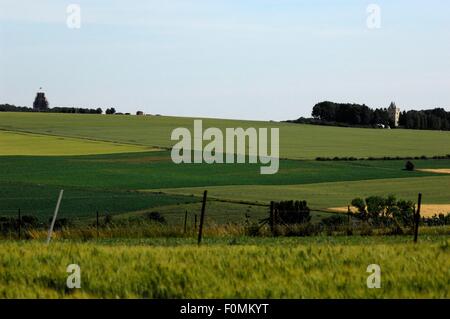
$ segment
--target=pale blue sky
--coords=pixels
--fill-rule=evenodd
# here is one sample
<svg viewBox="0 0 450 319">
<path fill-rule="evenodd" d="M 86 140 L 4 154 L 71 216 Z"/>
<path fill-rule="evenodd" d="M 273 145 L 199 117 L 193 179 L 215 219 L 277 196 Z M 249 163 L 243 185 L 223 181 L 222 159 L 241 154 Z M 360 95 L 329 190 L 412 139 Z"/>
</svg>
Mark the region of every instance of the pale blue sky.
<svg viewBox="0 0 450 319">
<path fill-rule="evenodd" d="M 128 0 L 70 0 L 0 0 L 0 102 L 30 106 L 39 87 L 44 87 L 51 106 L 107 107 L 114 106 L 124 112 L 134 112 L 139 109 L 152 114 L 279 120 L 309 116 L 313 105 L 322 100 L 364 103 L 374 107 L 387 107 L 392 99 L 402 108 L 443 107 L 450 111 L 450 0 L 415 1 L 397 0 L 381 1 L 221 0 Z M 66 6 L 72 3 L 81 4 L 81 29 L 69 29 L 66 25 Z M 381 6 L 381 29 L 368 29 L 366 8 L 371 2 Z"/>
</svg>

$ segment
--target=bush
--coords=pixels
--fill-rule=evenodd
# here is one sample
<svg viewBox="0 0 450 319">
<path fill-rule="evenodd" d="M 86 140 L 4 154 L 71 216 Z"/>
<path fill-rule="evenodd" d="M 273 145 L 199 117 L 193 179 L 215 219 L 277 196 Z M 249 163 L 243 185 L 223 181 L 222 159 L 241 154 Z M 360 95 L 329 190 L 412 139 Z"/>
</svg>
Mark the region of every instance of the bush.
<svg viewBox="0 0 450 319">
<path fill-rule="evenodd" d="M 38 218 L 34 216 L 29 216 L 25 215 L 27 216 L 22 216 L 21 219 L 22 226 L 32 228 L 36 228 L 40 226 Z"/>
<path fill-rule="evenodd" d="M 405 165 L 405 170 L 410 171 L 414 171 L 415 167 L 415 166 L 411 161 L 407 161 Z"/>
<path fill-rule="evenodd" d="M 422 217 L 421 222 L 422 220 L 422 223 L 428 226 L 441 226 L 450 225 L 450 213 L 448 213 L 445 215 L 443 214 L 435 215 L 431 217 Z"/>
<path fill-rule="evenodd" d="M 357 208 L 358 210 L 358 211 L 357 215 L 362 219 L 366 219 L 367 217 L 366 205 L 363 199 L 359 198 L 355 198 L 351 203 L 352 206 Z"/>
<path fill-rule="evenodd" d="M 352 201 L 352 206 L 358 208 L 358 212 L 354 216 L 364 221 L 376 226 L 387 226 L 398 225 L 408 227 L 412 226 L 414 222 L 415 205 L 412 201 L 398 200 L 393 195 L 387 196 L 389 197 L 372 196 L 365 199 L 357 198 Z"/>
<path fill-rule="evenodd" d="M 338 214 L 328 217 L 322 219 L 320 223 L 324 226 L 327 227 L 335 227 L 345 225 L 348 223 L 348 217 L 344 215 L 340 214 Z"/>
<path fill-rule="evenodd" d="M 5 234 L 9 232 L 16 232 L 19 228 L 19 221 L 17 218 L 13 217 L 0 217 L 0 232 L 4 234 Z M 43 226 L 36 217 L 32 216 L 22 216 L 20 225 L 22 229 L 36 229 Z"/>
<path fill-rule="evenodd" d="M 275 227 L 275 235 L 279 236 L 296 237 L 301 237 L 314 236 L 319 235 L 322 231 L 323 229 L 321 225 L 315 224 L 308 222 L 308 223 L 292 225 L 278 226 Z"/>
<path fill-rule="evenodd" d="M 158 212 L 149 212 L 151 213 L 147 213 L 144 215 L 146 219 L 160 224 L 167 224 L 165 217 L 164 217 Z"/>
<path fill-rule="evenodd" d="M 414 203 L 411 201 L 400 200 L 397 203 L 398 210 L 393 211 L 393 217 L 396 221 L 402 225 L 411 227 L 414 225 L 414 221 L 415 207 Z"/>
<path fill-rule="evenodd" d="M 399 224 L 396 224 L 391 227 L 390 226 L 388 233 L 387 231 L 387 235 L 404 235 L 404 231 L 403 230 Z"/>
<path fill-rule="evenodd" d="M 248 236 L 254 237 L 261 236 L 262 233 L 261 230 L 262 227 L 259 224 L 255 223 L 250 223 L 252 224 L 248 224 L 245 228 L 245 234 Z"/>
<path fill-rule="evenodd" d="M 360 235 L 363 236 L 372 236 L 373 234 L 373 230 L 371 226 L 367 223 L 363 223 L 360 227 Z"/>
<path fill-rule="evenodd" d="M 72 226 L 72 222 L 67 218 L 60 218 L 55 220 L 54 228 L 52 229 L 56 230 L 60 230 L 64 228 L 66 228 Z M 51 220 L 48 222 L 51 223 Z"/>
<path fill-rule="evenodd" d="M 311 218 L 310 214 L 310 210 L 308 206 L 306 201 L 284 201 L 280 202 L 274 202 L 274 208 L 275 220 L 277 224 L 300 224 L 309 222 Z"/>
</svg>

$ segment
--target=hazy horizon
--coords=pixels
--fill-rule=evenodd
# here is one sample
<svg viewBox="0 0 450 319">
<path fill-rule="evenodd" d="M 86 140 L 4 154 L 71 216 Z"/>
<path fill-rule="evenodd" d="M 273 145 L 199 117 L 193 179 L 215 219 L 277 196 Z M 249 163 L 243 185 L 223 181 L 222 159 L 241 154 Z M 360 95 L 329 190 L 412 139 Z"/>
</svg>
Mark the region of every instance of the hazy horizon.
<svg viewBox="0 0 450 319">
<path fill-rule="evenodd" d="M 134 113 L 138 110 L 160 115 L 261 120 L 284 120 L 310 116 L 312 107 L 322 101 L 365 104 L 373 108 L 388 107 L 392 100 L 403 110 L 441 107 L 450 112 L 450 59 L 450 18 L 450 1 L 371 1 L 351 0 L 344 4 L 331 1 L 259 0 L 238 1 L 176 0 L 133 1 L 132 6 L 124 0 L 33 1 L 0 0 L 0 102 L 31 107 L 37 90 L 42 86 L 51 106 L 102 108 L 116 107 L 117 111 Z M 67 6 L 72 3 L 79 4 L 81 11 L 80 29 L 67 27 Z M 366 7 L 373 2 L 381 9 L 380 28 L 368 28 Z"/>
</svg>

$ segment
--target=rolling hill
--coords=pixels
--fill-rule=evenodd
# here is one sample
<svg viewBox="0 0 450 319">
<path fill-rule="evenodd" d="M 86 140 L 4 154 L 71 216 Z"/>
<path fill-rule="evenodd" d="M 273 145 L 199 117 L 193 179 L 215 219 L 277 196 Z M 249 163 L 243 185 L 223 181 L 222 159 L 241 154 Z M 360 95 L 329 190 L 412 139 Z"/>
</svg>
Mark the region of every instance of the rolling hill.
<svg viewBox="0 0 450 319">
<path fill-rule="evenodd" d="M 229 127 L 256 127 L 278 127 L 280 131 L 280 154 L 281 158 L 302 159 L 313 159 L 317 157 L 350 157 L 417 156 L 445 155 L 450 152 L 450 138 L 450 132 L 438 131 L 392 130 L 331 127 L 285 123 L 212 119 L 204 119 L 203 127 L 216 127 L 222 129 Z M 175 144 L 170 138 L 171 133 L 174 128 L 181 127 L 193 128 L 193 118 L 154 116 L 138 116 L 63 114 L 35 113 L 0 113 L 0 130 L 15 131 L 66 137 L 71 137 L 151 147 L 169 148 Z"/>
</svg>

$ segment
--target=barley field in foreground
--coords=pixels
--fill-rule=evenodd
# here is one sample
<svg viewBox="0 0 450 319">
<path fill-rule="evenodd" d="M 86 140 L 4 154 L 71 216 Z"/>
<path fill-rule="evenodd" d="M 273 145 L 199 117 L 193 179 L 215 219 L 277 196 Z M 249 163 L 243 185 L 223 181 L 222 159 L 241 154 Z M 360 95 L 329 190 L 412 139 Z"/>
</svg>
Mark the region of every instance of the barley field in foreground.
<svg viewBox="0 0 450 319">
<path fill-rule="evenodd" d="M 208 242 L 203 247 L 197 247 L 192 240 L 181 239 L 169 244 L 156 240 L 152 243 L 127 240 L 100 243 L 54 242 L 47 246 L 40 242 L 0 242 L 0 298 L 450 298 L 450 236 L 426 236 L 416 246 L 407 237 L 395 237 L 311 238 L 271 238 Z M 81 267 L 81 289 L 66 289 L 67 265 L 76 263 Z M 381 268 L 381 289 L 368 289 L 366 283 L 369 274 L 366 270 L 369 264 L 378 264 Z"/>
</svg>

